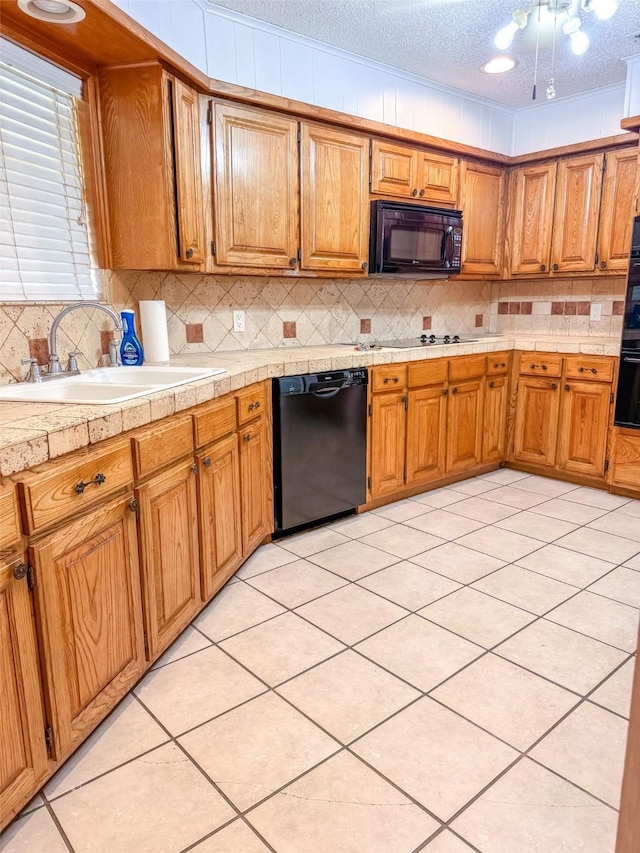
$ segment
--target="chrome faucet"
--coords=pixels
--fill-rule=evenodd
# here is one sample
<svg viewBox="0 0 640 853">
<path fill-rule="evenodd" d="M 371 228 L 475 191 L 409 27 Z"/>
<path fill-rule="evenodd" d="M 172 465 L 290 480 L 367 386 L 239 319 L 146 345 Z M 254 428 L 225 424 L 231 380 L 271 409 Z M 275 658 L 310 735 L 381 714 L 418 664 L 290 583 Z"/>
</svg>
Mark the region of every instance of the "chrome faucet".
<svg viewBox="0 0 640 853">
<path fill-rule="evenodd" d="M 63 373 L 57 351 L 56 337 L 58 328 L 61 321 L 68 313 L 78 308 L 100 309 L 109 315 L 113 320 L 116 333 L 121 333 L 123 328 L 120 318 L 114 310 L 107 306 L 97 302 L 84 301 L 71 304 L 62 309 L 53 321 L 49 338 L 49 349 L 50 355 L 47 376 L 59 375 Z M 118 366 L 117 354 L 119 341 L 115 339 L 110 342 L 109 349 L 110 358 L 112 366 Z M 79 373 L 75 356 L 82 354 L 75 350 L 70 356 L 69 364 L 66 373 Z"/>
</svg>

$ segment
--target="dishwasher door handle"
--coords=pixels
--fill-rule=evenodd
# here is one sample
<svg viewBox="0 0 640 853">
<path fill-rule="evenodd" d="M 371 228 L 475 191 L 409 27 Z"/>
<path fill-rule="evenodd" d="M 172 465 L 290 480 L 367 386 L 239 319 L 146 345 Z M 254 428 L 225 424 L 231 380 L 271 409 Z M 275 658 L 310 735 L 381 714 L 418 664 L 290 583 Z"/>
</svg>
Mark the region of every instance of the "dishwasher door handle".
<svg viewBox="0 0 640 853">
<path fill-rule="evenodd" d="M 327 398 L 331 398 L 336 396 L 343 388 L 327 388 L 316 390 L 310 391 L 314 396 L 327 399 Z"/>
</svg>

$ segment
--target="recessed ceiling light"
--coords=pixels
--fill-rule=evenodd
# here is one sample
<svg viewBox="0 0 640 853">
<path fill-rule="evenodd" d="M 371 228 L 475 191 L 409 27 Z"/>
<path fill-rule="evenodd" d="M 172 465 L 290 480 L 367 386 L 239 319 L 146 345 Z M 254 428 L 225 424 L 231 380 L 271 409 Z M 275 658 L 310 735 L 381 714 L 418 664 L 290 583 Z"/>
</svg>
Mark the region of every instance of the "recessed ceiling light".
<svg viewBox="0 0 640 853">
<path fill-rule="evenodd" d="M 86 16 L 85 10 L 71 0 L 18 0 L 18 5 L 23 12 L 32 17 L 41 20 L 52 23 L 70 24 L 83 20 Z"/>
<path fill-rule="evenodd" d="M 480 68 L 482 72 L 490 74 L 496 74 L 505 72 L 511 70 L 516 65 L 516 61 L 510 57 L 506 56 L 498 56 L 483 64 Z"/>
</svg>

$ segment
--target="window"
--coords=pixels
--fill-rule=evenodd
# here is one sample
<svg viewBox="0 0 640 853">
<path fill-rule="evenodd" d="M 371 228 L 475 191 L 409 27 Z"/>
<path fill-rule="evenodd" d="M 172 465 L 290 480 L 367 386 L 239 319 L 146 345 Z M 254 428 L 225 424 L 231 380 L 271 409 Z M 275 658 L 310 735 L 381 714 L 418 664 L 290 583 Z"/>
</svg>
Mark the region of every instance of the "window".
<svg viewBox="0 0 640 853">
<path fill-rule="evenodd" d="M 96 298 L 96 287 L 92 276 L 89 232 L 78 135 L 76 103 L 81 94 L 82 80 L 5 40 L 0 41 L 0 301 L 64 301 Z"/>
</svg>

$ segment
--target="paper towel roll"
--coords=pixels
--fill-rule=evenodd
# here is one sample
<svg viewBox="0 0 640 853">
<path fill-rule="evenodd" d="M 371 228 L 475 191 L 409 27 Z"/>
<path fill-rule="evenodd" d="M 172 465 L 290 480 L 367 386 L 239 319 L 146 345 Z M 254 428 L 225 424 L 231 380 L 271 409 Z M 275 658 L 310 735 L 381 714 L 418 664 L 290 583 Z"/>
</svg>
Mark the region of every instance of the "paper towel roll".
<svg viewBox="0 0 640 853">
<path fill-rule="evenodd" d="M 161 300 L 140 300 L 139 306 L 145 363 L 167 363 L 170 357 L 165 301 Z"/>
</svg>

